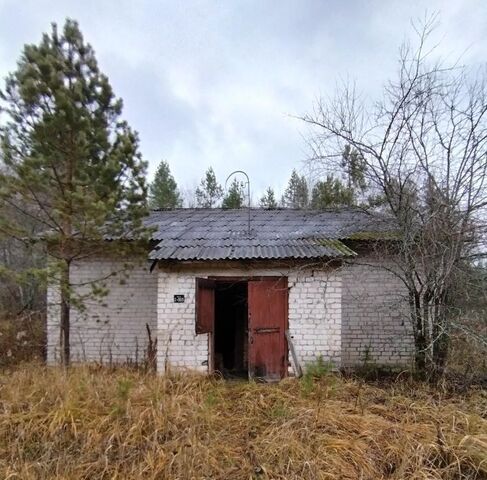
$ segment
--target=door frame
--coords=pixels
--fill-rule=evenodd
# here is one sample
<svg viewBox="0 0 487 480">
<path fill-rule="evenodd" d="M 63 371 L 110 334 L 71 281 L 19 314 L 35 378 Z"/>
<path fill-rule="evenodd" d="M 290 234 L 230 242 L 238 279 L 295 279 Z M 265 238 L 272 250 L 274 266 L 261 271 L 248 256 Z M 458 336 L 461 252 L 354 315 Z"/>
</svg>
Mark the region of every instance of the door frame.
<svg viewBox="0 0 487 480">
<path fill-rule="evenodd" d="M 208 337 L 208 370 L 210 374 L 215 373 L 215 328 L 216 306 L 216 301 L 215 304 L 215 314 L 213 317 L 213 325 Z M 244 282 L 248 283 L 250 277 L 232 276 L 207 276 L 208 280 L 215 282 L 215 285 L 219 283 Z M 248 329 L 248 318 L 247 320 L 247 331 Z M 248 367 L 248 358 L 247 360 L 247 369 Z M 247 294 L 247 301 L 248 299 L 248 292 Z"/>
<path fill-rule="evenodd" d="M 278 281 L 284 278 L 288 279 L 288 276 L 266 275 L 258 275 L 254 276 L 250 275 L 242 276 L 225 276 L 211 275 L 206 278 L 216 283 L 244 282 L 248 283 L 253 281 L 272 280 Z M 285 317 L 282 335 L 284 340 L 284 356 L 285 354 L 284 362 L 285 366 L 282 379 L 288 376 L 289 352 L 289 347 L 285 333 L 288 328 L 289 318 L 289 298 L 287 294 L 287 300 L 285 304 Z M 215 357 L 215 314 L 213 320 L 213 325 L 208 340 L 208 369 L 209 373 L 215 373 L 215 367 L 214 363 Z M 247 369 L 250 373 L 250 366 L 249 362 L 250 358 L 249 352 L 251 347 L 250 342 L 249 330 L 250 324 L 249 311 L 248 309 L 247 322 L 247 343 L 248 347 L 247 354 Z M 247 302 L 248 300 L 248 289 L 247 291 Z M 287 286 L 287 290 L 289 291 L 289 286 Z"/>
</svg>

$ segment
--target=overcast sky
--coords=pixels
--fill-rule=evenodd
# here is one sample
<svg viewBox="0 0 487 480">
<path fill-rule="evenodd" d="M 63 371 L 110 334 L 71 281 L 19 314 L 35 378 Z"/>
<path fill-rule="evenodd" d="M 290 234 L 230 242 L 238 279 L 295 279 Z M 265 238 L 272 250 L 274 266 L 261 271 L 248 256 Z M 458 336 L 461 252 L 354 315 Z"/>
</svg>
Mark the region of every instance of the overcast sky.
<svg viewBox="0 0 487 480">
<path fill-rule="evenodd" d="M 250 175 L 253 192 L 258 193 L 270 184 L 280 191 L 293 168 L 302 169 L 307 153 L 305 127 L 293 117 L 310 111 L 317 96 L 331 95 L 337 82 L 348 78 L 355 79 L 360 92 L 371 97 L 378 95 L 382 84 L 395 72 L 398 49 L 404 39 L 411 36 L 410 20 L 438 10 L 441 14 L 437 37 L 441 42 L 440 52 L 453 57 L 463 54 L 463 62 L 478 65 L 487 60 L 487 0 L 416 1 L 412 0 L 357 1 L 265 0 L 164 1 L 106 0 L 0 0 L 0 77 L 14 69 L 23 44 L 37 42 L 53 20 L 61 24 L 67 16 L 78 20 L 85 38 L 95 49 L 101 69 L 108 75 L 116 94 L 124 99 L 124 116 L 140 134 L 142 154 L 149 163 L 150 177 L 160 159 L 166 159 L 182 188 L 195 186 L 208 166 L 212 165 L 222 183 L 232 170 L 243 169 Z"/>
</svg>

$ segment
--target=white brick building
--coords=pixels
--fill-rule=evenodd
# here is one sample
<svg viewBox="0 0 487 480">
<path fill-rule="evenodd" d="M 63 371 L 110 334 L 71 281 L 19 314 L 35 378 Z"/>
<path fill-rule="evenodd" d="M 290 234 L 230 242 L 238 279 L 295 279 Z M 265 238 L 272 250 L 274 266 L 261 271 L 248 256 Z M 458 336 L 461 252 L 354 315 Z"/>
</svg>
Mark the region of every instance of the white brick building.
<svg viewBox="0 0 487 480">
<path fill-rule="evenodd" d="M 390 233 L 390 225 L 382 219 L 354 210 L 317 212 L 286 210 L 250 210 L 250 227 L 247 210 L 224 210 L 183 209 L 153 212 L 148 222 L 158 230 L 153 234 L 154 246 L 147 262 L 136 262 L 128 272 L 122 268 L 127 259 L 99 258 L 87 260 L 75 266 L 70 280 L 81 294 L 88 292 L 90 280 L 105 278 L 110 293 L 104 298 L 85 301 L 83 310 L 71 309 L 71 348 L 73 361 L 122 362 L 141 362 L 147 354 L 148 328 L 157 342 L 157 370 L 182 368 L 206 372 L 217 370 L 230 374 L 272 378 L 281 377 L 292 371 L 290 347 L 286 339 L 287 330 L 301 368 L 321 356 L 337 367 L 357 366 L 365 362 L 394 366 L 410 364 L 412 352 L 412 341 L 403 289 L 396 276 L 383 267 L 389 260 L 375 254 L 370 242 L 359 238 L 381 238 L 381 233 Z M 55 362 L 59 356 L 59 305 L 56 286 L 52 286 L 48 293 L 48 361 Z M 351 247 L 358 244 L 362 253 L 358 254 Z"/>
</svg>

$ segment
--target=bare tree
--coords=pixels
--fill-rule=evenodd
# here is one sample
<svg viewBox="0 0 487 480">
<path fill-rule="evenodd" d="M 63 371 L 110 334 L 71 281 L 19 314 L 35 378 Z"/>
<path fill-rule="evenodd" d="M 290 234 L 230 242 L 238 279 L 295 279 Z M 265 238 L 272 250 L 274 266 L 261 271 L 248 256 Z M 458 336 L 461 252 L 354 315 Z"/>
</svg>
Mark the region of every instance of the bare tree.
<svg viewBox="0 0 487 480">
<path fill-rule="evenodd" d="M 367 105 L 356 93 L 354 87 L 346 85 L 330 100 L 320 99 L 312 113 L 302 118 L 312 128 L 313 163 L 327 168 L 338 159 L 345 143 L 359 152 L 365 164 L 364 174 L 393 217 L 397 227 L 397 240 L 395 247 L 396 271 L 407 288 L 415 345 L 415 364 L 419 371 L 437 375 L 443 372 L 448 352 L 451 329 L 461 320 L 461 312 L 455 302 L 455 285 L 463 270 L 482 254 L 487 202 L 486 178 L 487 160 L 487 99 L 485 70 L 474 72 L 467 67 L 434 61 L 435 49 L 428 48 L 437 18 L 432 17 L 421 24 L 420 29 L 413 25 L 417 38 L 417 47 L 405 43 L 400 50 L 398 78 L 387 83 L 379 102 Z"/>
</svg>

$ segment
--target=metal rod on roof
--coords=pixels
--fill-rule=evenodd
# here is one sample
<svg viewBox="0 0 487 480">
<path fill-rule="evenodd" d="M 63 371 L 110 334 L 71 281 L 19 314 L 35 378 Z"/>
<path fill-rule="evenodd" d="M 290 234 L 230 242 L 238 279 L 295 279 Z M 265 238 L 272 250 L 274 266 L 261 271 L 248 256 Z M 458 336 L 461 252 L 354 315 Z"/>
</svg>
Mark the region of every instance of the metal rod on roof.
<svg viewBox="0 0 487 480">
<path fill-rule="evenodd" d="M 248 235 L 250 238 L 251 232 L 251 207 L 250 186 L 250 181 L 249 177 L 246 172 L 245 172 L 241 170 L 236 170 L 229 174 L 225 182 L 225 191 L 227 188 L 227 184 L 230 177 L 234 175 L 239 173 L 245 175 L 246 179 L 247 179 L 248 201 Z"/>
</svg>

